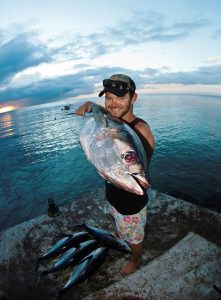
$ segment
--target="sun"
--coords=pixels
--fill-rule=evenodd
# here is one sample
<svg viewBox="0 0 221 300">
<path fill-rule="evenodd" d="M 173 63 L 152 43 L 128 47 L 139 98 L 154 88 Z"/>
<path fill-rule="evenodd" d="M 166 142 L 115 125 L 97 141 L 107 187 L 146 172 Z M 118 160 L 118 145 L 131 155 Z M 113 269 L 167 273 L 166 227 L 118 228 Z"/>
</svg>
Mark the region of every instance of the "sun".
<svg viewBox="0 0 221 300">
<path fill-rule="evenodd" d="M 3 113 L 11 111 L 16 109 L 16 107 L 14 106 L 8 106 L 0 108 L 0 113 Z"/>
</svg>

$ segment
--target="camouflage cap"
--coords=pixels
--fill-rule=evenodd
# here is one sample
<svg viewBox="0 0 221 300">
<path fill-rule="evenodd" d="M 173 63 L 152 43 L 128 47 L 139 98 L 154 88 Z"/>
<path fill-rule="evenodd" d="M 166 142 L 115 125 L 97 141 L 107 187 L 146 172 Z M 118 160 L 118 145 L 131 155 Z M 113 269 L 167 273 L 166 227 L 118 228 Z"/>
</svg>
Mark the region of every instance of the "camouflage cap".
<svg viewBox="0 0 221 300">
<path fill-rule="evenodd" d="M 136 86 L 134 82 L 129 76 L 122 74 L 115 74 L 113 75 L 107 79 L 104 79 L 103 82 L 104 89 L 99 93 L 99 97 L 100 97 L 106 92 L 110 92 L 120 97 L 124 96 L 126 94 L 130 91 L 131 91 L 135 92 L 136 88 Z"/>
</svg>

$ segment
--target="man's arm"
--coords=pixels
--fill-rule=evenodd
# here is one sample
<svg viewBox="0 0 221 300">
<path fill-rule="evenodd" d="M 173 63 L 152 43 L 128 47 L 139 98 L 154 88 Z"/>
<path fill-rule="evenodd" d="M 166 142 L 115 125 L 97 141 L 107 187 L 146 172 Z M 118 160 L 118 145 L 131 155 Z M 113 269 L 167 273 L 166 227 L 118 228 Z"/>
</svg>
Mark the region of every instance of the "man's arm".
<svg viewBox="0 0 221 300">
<path fill-rule="evenodd" d="M 150 128 L 148 124 L 142 122 L 138 122 L 135 126 L 136 128 L 142 135 L 147 141 L 151 149 L 154 150 L 154 147 L 155 143 L 153 135 Z"/>
<path fill-rule="evenodd" d="M 92 110 L 92 106 L 93 102 L 89 101 L 86 102 L 77 109 L 76 109 L 74 113 L 78 115 L 84 116 L 86 114 L 84 113 L 91 112 Z M 101 109 L 103 113 L 107 113 L 107 110 L 102 106 L 98 105 Z"/>
</svg>

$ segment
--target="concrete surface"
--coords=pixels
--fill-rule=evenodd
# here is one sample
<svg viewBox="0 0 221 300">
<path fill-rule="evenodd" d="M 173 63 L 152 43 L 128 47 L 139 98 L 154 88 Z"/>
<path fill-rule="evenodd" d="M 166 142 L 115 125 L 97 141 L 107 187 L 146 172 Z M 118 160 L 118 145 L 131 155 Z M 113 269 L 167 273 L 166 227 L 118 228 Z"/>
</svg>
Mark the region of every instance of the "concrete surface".
<svg viewBox="0 0 221 300">
<path fill-rule="evenodd" d="M 71 269 L 66 271 L 46 276 L 42 279 L 41 284 L 37 286 L 38 274 L 34 270 L 35 262 L 39 255 L 45 253 L 64 233 L 73 233 L 68 225 L 80 223 L 85 219 L 88 224 L 112 231 L 114 228 L 113 220 L 109 215 L 104 189 L 100 189 L 91 193 L 81 197 L 72 203 L 60 208 L 61 212 L 60 216 L 53 218 L 44 215 L 28 221 L 0 232 L 0 291 L 4 292 L 7 300 L 31 300 L 40 299 L 49 300 L 53 300 L 56 292 L 67 282 Z M 152 262 L 186 236 L 189 232 L 193 232 L 203 237 L 214 244 L 221 246 L 221 214 L 181 200 L 159 192 L 155 190 L 149 190 L 150 200 L 148 204 L 148 225 L 146 231 L 146 236 L 144 242 L 144 252 L 142 258 L 141 268 Z M 98 271 L 91 276 L 87 281 L 72 288 L 62 299 L 66 299 L 79 300 L 98 291 L 118 282 L 123 279 L 119 271 L 129 256 L 115 250 L 110 249 L 107 258 Z M 52 261 L 40 265 L 40 270 L 42 270 L 52 263 Z M 206 297 L 208 293 L 207 287 L 202 293 Z M 201 287 L 201 283 L 196 283 L 195 290 Z M 185 284 L 181 282 L 180 285 Z"/>
<path fill-rule="evenodd" d="M 84 300 L 139 299 L 158 300 L 162 299 L 196 300 L 200 300 L 213 289 L 213 284 L 220 286 L 221 272 L 221 249 L 220 247 L 193 233 L 189 233 L 188 235 L 159 257 L 125 279 L 91 296 L 83 298 Z M 214 300 L 221 297 L 218 292 Z"/>
</svg>

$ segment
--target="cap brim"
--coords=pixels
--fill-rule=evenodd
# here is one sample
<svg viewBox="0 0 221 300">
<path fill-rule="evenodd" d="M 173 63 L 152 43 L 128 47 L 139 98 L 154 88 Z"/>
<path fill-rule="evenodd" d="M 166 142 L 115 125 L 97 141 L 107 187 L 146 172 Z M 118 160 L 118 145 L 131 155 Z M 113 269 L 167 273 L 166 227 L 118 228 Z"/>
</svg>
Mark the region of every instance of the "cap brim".
<svg viewBox="0 0 221 300">
<path fill-rule="evenodd" d="M 99 97 L 103 96 L 104 93 L 109 92 L 119 97 L 121 97 L 125 96 L 128 92 L 128 91 L 117 89 L 119 88 L 111 87 L 107 87 L 105 88 L 99 93 Z"/>
<path fill-rule="evenodd" d="M 99 94 L 98 96 L 100 97 L 104 95 L 103 94 L 105 93 L 105 90 L 102 90 Z"/>
</svg>

